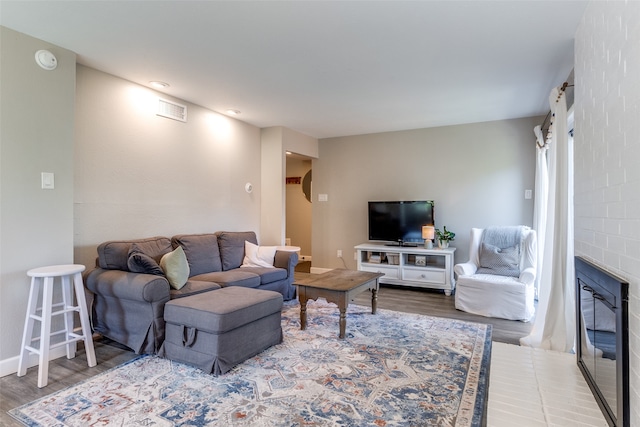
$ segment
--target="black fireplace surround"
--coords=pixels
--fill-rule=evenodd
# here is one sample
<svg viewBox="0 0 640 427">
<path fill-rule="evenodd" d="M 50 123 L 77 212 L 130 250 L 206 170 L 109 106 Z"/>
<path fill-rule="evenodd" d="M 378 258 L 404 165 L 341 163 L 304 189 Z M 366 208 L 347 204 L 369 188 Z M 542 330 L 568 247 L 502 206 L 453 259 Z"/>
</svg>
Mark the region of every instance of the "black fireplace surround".
<svg viewBox="0 0 640 427">
<path fill-rule="evenodd" d="M 628 320 L 628 283 L 581 257 L 575 257 L 576 289 L 577 363 L 604 415 L 611 427 L 629 427 L 630 408 L 629 403 L 629 343 Z"/>
</svg>

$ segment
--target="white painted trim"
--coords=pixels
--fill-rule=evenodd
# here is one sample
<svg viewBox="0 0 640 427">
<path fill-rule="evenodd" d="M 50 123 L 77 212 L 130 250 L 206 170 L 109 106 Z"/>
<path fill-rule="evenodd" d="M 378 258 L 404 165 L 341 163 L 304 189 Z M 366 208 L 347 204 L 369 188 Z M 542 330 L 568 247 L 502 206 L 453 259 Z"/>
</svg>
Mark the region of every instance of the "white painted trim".
<svg viewBox="0 0 640 427">
<path fill-rule="evenodd" d="M 2 360 L 0 360 L 0 377 L 2 377 L 13 374 L 16 374 L 18 370 L 19 358 L 19 354 L 17 356 Z M 61 357 L 66 357 L 66 347 L 65 345 L 52 349 L 49 353 L 49 361 L 54 360 Z M 30 354 L 27 359 L 27 367 L 29 368 L 34 367 L 39 365 L 38 354 Z"/>
</svg>

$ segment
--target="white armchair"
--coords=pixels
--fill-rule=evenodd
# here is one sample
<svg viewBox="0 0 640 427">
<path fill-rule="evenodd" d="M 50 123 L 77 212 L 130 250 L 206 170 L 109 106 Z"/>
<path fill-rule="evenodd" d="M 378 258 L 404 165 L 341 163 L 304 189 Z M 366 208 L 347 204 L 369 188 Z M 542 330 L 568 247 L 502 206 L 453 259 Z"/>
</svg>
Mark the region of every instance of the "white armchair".
<svg viewBox="0 0 640 427">
<path fill-rule="evenodd" d="M 519 248 L 515 247 L 501 249 L 495 246 L 488 245 L 483 240 L 484 229 L 475 228 L 471 230 L 469 261 L 454 266 L 454 271 L 457 276 L 455 296 L 455 307 L 459 310 L 488 317 L 492 317 L 529 322 L 536 312 L 534 307 L 537 252 L 536 245 L 536 232 L 528 227 L 522 227 L 522 232 Z M 519 259 L 515 254 L 519 251 Z"/>
</svg>

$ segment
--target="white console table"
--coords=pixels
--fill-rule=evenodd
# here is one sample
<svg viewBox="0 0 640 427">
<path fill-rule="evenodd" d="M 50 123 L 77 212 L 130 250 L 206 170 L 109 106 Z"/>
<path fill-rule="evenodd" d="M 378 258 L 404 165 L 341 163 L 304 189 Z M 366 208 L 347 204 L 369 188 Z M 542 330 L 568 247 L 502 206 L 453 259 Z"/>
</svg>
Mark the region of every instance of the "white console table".
<svg viewBox="0 0 640 427">
<path fill-rule="evenodd" d="M 440 248 L 426 249 L 422 247 L 390 246 L 379 243 L 366 243 L 355 246 L 357 253 L 357 270 L 384 273 L 378 282 L 399 285 L 438 289 L 444 290 L 446 296 L 450 296 L 455 287 L 455 282 L 453 273 L 454 257 L 455 248 L 438 249 Z"/>
</svg>

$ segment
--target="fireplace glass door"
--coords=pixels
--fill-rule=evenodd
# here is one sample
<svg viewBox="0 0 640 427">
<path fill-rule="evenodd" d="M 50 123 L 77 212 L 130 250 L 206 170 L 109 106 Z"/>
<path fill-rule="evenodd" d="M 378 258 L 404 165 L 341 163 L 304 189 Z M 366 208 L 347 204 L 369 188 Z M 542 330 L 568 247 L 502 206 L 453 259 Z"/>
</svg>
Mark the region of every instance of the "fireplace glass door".
<svg viewBox="0 0 640 427">
<path fill-rule="evenodd" d="M 597 384 L 603 397 L 610 408 L 617 408 L 616 396 L 617 392 L 616 383 L 616 334 L 615 307 L 610 303 L 612 296 L 609 292 L 594 284 L 592 287 L 582 282 L 580 291 L 583 315 L 588 339 L 586 349 L 583 346 L 583 360 L 586 367 Z"/>
<path fill-rule="evenodd" d="M 628 283 L 598 267 L 594 264 L 580 257 L 576 257 L 575 262 L 576 272 L 577 344 L 576 348 L 578 365 L 591 389 L 593 394 L 610 426 L 629 427 L 629 379 L 628 306 Z"/>
</svg>

